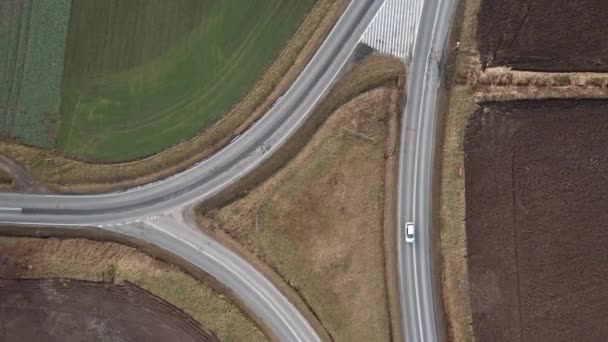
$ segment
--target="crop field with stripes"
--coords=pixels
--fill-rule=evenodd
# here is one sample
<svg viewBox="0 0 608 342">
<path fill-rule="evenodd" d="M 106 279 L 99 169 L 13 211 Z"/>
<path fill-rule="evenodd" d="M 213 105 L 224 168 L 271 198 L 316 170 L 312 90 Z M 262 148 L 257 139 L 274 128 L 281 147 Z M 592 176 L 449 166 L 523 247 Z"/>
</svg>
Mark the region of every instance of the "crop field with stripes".
<svg viewBox="0 0 608 342">
<path fill-rule="evenodd" d="M 231 0 L 174 0 L 170 1 L 120 0 L 73 0 L 64 71 L 60 126 L 58 134 L 58 151 L 78 159 L 101 161 L 118 161 L 138 158 L 153 154 L 194 136 L 215 122 L 237 104 L 276 58 L 287 41 L 296 31 L 316 0 L 273 0 L 253 1 Z"/>
<path fill-rule="evenodd" d="M 235 107 L 271 65 L 312 8 L 317 0 L 267 0 L 253 1 L 231 0 L 0 0 L 0 135 L 2 139 L 54 150 L 64 155 L 82 160 L 108 162 L 131 160 L 154 154 L 195 136 Z"/>
<path fill-rule="evenodd" d="M 0 5 L 0 134 L 2 138 L 47 148 L 52 148 L 55 142 L 55 133 L 59 116 L 62 69 L 70 10 L 70 0 L 1 0 Z"/>
</svg>

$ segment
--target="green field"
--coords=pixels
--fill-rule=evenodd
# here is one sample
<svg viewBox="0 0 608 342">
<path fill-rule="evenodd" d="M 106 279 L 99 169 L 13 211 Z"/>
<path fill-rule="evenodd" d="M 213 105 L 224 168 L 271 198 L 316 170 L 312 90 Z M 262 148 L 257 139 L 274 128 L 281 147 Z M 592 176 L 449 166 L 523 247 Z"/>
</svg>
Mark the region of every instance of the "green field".
<svg viewBox="0 0 608 342">
<path fill-rule="evenodd" d="M 0 135 L 5 139 L 13 139 L 21 143 L 48 148 L 53 148 L 61 98 L 61 80 L 70 9 L 70 0 L 0 0 Z"/>
<path fill-rule="evenodd" d="M 153 154 L 194 136 L 217 120 L 238 102 L 272 63 L 288 39 L 293 35 L 316 0 L 104 0 L 73 0 L 63 79 L 61 113 L 61 122 L 57 139 L 59 152 L 80 159 L 106 161 L 129 160 Z"/>
</svg>

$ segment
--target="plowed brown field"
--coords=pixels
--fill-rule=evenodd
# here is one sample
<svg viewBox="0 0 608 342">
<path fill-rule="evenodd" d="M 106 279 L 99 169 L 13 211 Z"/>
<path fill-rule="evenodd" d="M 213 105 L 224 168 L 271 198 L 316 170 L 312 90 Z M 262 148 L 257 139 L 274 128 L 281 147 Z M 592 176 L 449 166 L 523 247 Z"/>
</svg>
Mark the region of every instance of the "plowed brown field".
<svg viewBox="0 0 608 342">
<path fill-rule="evenodd" d="M 507 66 L 522 70 L 567 71 L 608 71 L 608 26 L 605 21 L 608 16 L 608 0 L 483 0 L 479 14 L 477 38 L 483 66 Z"/>
<path fill-rule="evenodd" d="M 557 100 L 486 104 L 473 115 L 466 132 L 465 142 L 466 190 L 466 224 L 474 334 L 479 341 L 608 341 L 608 101 L 573 101 Z"/>
<path fill-rule="evenodd" d="M 2 320 L 0 327 L 1 341 L 111 341 L 219 341 L 216 337 L 183 312 L 165 301 L 138 287 L 129 283 L 119 285 L 107 283 L 61 279 L 0 279 L 0 316 Z"/>
</svg>

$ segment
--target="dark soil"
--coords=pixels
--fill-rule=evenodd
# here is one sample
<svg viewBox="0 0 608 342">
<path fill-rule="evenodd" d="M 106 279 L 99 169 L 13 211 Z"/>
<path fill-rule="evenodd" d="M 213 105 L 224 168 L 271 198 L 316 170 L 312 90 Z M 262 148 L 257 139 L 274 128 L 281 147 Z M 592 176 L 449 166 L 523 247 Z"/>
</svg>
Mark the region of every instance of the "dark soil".
<svg viewBox="0 0 608 342">
<path fill-rule="evenodd" d="M 481 8 L 478 17 L 478 27 L 477 38 L 483 67 L 490 66 L 509 66 L 514 69 L 527 70 L 560 71 L 608 71 L 608 26 L 605 21 L 608 16 L 608 0 L 482 0 Z"/>
<path fill-rule="evenodd" d="M 608 101 L 575 101 L 555 100 L 486 104 L 474 114 L 467 129 L 465 140 L 466 194 L 466 226 L 474 335 L 478 341 L 608 341 Z"/>
<path fill-rule="evenodd" d="M 175 307 L 146 291 L 130 283 L 118 284 L 62 279 L 0 279 L 0 341 L 6 342 L 53 341 L 106 341 L 110 342 L 139 341 L 218 341 L 215 336 L 190 317 Z"/>
</svg>

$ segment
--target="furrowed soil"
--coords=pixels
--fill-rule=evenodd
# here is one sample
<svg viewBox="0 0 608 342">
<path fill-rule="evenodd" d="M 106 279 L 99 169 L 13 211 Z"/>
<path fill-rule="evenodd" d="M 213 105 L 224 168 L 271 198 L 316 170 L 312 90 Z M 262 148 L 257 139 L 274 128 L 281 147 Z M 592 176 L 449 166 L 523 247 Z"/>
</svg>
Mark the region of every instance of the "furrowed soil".
<svg viewBox="0 0 608 342">
<path fill-rule="evenodd" d="M 61 81 L 70 10 L 70 0 L 51 1 L 45 0 L 3 0 L 0 6 L 0 138 L 45 148 L 53 148 L 55 141 L 61 97 Z"/>
<path fill-rule="evenodd" d="M 471 311 L 469 276 L 467 260 L 467 236 L 465 216 L 465 179 L 467 175 L 465 164 L 463 143 L 468 120 L 478 107 L 479 103 L 494 101 L 509 101 L 529 99 L 573 99 L 608 98 L 608 75 L 600 72 L 545 72 L 513 70 L 508 67 L 489 67 L 483 70 L 478 45 L 482 32 L 478 32 L 479 10 L 483 3 L 498 3 L 490 0 L 466 0 L 460 2 L 463 8 L 461 14 L 457 14 L 454 29 L 459 46 L 454 41 L 448 46 L 453 52 L 456 58 L 447 61 L 446 72 L 448 83 L 449 108 L 445 114 L 444 138 L 442 158 L 441 193 L 441 250 L 443 256 L 442 271 L 443 298 L 449 325 L 449 341 L 475 341 Z M 479 31 L 488 30 L 495 32 L 501 25 L 484 22 Z M 477 339 L 483 342 L 485 335 Z M 492 337 L 491 341 L 498 340 Z"/>
<path fill-rule="evenodd" d="M 0 313 L 3 318 L 0 327 L 0 335 L 4 341 L 102 341 L 149 341 L 153 340 L 170 341 L 220 341 L 211 332 L 206 330 L 197 322 L 177 308 L 158 297 L 128 282 L 120 285 L 97 282 L 53 278 L 49 279 L 0 279 Z"/>
<path fill-rule="evenodd" d="M 65 155 L 81 160 L 113 162 L 137 159 L 154 154 L 193 137 L 202 130 L 210 126 L 237 105 L 271 65 L 287 42 L 298 29 L 316 0 L 283 0 L 249 1 L 234 0 L 124 1 L 73 0 L 66 56 L 66 68 L 64 74 L 58 148 Z"/>
<path fill-rule="evenodd" d="M 477 36 L 482 66 L 506 66 L 521 70 L 564 71 L 608 71 L 608 27 L 605 23 L 608 12 L 608 2 L 601 0 L 482 0 Z"/>
<path fill-rule="evenodd" d="M 333 113 L 298 154 L 273 176 L 243 197 L 218 209 L 200 213 L 203 230 L 221 230 L 270 267 L 299 294 L 335 341 L 390 341 L 390 320 L 387 296 L 383 227 L 385 159 L 395 151 L 395 141 L 387 144 L 388 122 L 391 115 L 397 115 L 399 92 L 393 88 L 382 87 L 361 94 Z"/>
<path fill-rule="evenodd" d="M 608 339 L 608 294 L 606 290 L 608 251 L 606 244 L 608 240 L 608 151 L 608 101 L 580 100 L 554 100 L 487 103 L 475 112 L 467 128 L 465 141 L 466 189 L 466 228 L 473 328 L 477 341 L 604 341 Z"/>
<path fill-rule="evenodd" d="M 105 243 L 79 239 L 47 239 L 0 237 L 0 278 L 20 278 L 17 289 L 0 281 L 0 308 L 6 331 L 37 334 L 38 338 L 31 341 L 43 341 L 52 340 L 38 334 L 50 333 L 56 327 L 74 328 L 75 324 L 93 323 L 93 327 L 103 329 L 108 334 L 119 333 L 135 337 L 128 340 L 151 340 L 184 341 L 193 340 L 183 332 L 198 332 L 201 325 L 211 331 L 222 341 L 266 341 L 267 339 L 252 321 L 247 318 L 235 305 L 204 282 L 193 278 L 176 267 L 156 260 L 132 248 L 114 243 Z M 13 326 L 5 325 L 9 316 L 6 309 L 29 319 Z M 88 335 L 66 336 L 54 340 L 69 341 L 71 337 L 78 341 L 91 340 Z M 78 324 L 79 333 L 94 334 L 98 332 Z M 73 278 L 68 281 L 56 280 L 34 281 L 40 278 Z M 21 300 L 17 306 L 8 301 L 8 297 Z M 75 303 L 61 299 L 76 297 L 80 299 Z M 25 307 L 44 309 L 24 311 Z M 145 334 L 156 334 L 149 338 Z M 44 310 L 52 315 L 42 314 Z M 14 340 L 23 341 L 27 339 L 20 338 Z M 97 310 L 90 310 L 93 305 Z"/>
</svg>

